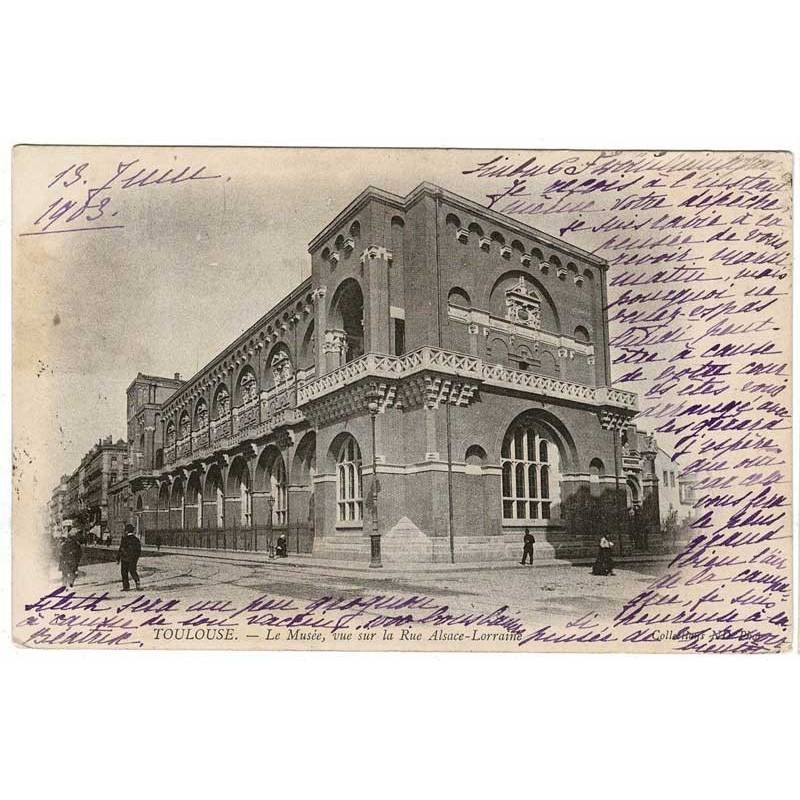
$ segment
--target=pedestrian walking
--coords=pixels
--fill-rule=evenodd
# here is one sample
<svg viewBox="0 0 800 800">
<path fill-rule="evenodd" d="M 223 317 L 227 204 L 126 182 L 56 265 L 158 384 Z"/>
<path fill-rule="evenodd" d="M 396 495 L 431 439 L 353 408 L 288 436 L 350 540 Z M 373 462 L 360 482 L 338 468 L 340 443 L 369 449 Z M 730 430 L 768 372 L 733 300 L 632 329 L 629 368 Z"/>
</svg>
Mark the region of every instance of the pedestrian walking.
<svg viewBox="0 0 800 800">
<path fill-rule="evenodd" d="M 280 534 L 277 540 L 276 545 L 276 556 L 283 558 L 287 557 L 287 542 L 286 538 L 284 534 Z"/>
<path fill-rule="evenodd" d="M 125 525 L 125 531 L 122 538 L 118 552 L 117 559 L 121 566 L 121 575 L 124 592 L 130 589 L 129 577 L 133 577 L 137 589 L 140 589 L 140 580 L 137 568 L 138 560 L 141 554 L 141 544 L 139 540 L 135 535 L 133 525 L 129 523 Z"/>
<path fill-rule="evenodd" d="M 523 553 L 521 565 L 525 565 L 528 558 L 529 558 L 529 563 L 532 567 L 533 561 L 533 554 L 534 550 L 533 547 L 535 540 L 528 527 L 526 526 L 523 541 Z"/>
<path fill-rule="evenodd" d="M 615 544 L 603 535 L 599 541 L 597 557 L 592 569 L 592 574 L 602 576 L 613 575 L 613 563 L 612 550 Z"/>
<path fill-rule="evenodd" d="M 70 531 L 68 535 L 62 542 L 59 555 L 59 566 L 62 577 L 62 582 L 65 587 L 73 587 L 76 578 L 78 568 L 80 561 L 82 548 L 76 537 L 74 532 Z"/>
</svg>

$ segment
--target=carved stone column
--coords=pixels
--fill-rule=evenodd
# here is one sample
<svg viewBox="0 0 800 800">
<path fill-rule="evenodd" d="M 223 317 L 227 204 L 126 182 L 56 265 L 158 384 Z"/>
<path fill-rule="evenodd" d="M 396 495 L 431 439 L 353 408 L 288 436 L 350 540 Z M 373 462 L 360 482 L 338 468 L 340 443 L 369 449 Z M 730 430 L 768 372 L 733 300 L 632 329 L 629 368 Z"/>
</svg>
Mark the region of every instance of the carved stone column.
<svg viewBox="0 0 800 800">
<path fill-rule="evenodd" d="M 341 329 L 330 329 L 325 331 L 322 345 L 322 349 L 325 366 L 323 372 L 327 372 L 337 368 L 345 363 L 346 356 L 347 338 L 345 331 Z"/>
<path fill-rule="evenodd" d="M 327 324 L 326 287 L 322 286 L 313 291 L 312 295 L 314 300 L 315 312 L 316 350 L 315 356 L 316 372 L 317 377 L 323 374 L 327 371 L 327 362 L 324 347 Z"/>
</svg>

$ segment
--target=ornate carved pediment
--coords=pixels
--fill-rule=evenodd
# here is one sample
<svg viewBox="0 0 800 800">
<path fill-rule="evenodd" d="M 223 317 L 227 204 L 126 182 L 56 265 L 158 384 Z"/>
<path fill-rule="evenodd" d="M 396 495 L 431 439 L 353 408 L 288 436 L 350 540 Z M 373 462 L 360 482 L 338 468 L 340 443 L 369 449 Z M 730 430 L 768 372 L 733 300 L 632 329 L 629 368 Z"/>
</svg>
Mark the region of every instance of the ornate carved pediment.
<svg viewBox="0 0 800 800">
<path fill-rule="evenodd" d="M 541 304 L 539 298 L 533 290 L 528 288 L 522 275 L 516 284 L 505 291 L 506 314 L 507 319 L 513 323 L 537 330 L 541 329 Z"/>
</svg>

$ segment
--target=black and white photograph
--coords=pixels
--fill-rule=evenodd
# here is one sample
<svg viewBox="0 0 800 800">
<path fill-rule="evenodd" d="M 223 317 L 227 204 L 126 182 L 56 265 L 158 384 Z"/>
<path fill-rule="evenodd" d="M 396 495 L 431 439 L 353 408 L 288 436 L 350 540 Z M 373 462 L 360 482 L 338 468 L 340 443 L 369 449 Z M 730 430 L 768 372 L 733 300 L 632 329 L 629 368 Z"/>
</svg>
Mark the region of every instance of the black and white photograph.
<svg viewBox="0 0 800 800">
<path fill-rule="evenodd" d="M 40 2 L 4 6 L 0 35 L 3 94 L 0 223 L 3 239 L 0 342 L 0 639 L 0 790 L 12 798 L 237 800 L 260 797 L 368 800 L 527 798 L 782 800 L 793 793 L 800 702 L 797 619 L 798 511 L 798 289 L 793 279 L 798 156 L 797 13 L 791 3 L 481 3 L 274 3 Z"/>
<path fill-rule="evenodd" d="M 19 146 L 14 152 L 14 640 L 25 647 L 708 652 L 780 653 L 791 643 L 790 420 L 789 294 L 791 158 L 783 152 L 563 151 Z"/>
</svg>

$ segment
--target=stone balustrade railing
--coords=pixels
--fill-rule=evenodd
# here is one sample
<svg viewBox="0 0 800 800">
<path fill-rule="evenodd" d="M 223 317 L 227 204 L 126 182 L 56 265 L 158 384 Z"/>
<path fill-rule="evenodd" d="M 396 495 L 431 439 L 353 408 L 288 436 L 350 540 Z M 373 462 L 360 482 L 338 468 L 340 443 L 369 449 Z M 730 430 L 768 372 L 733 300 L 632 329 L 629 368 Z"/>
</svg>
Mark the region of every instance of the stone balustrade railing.
<svg viewBox="0 0 800 800">
<path fill-rule="evenodd" d="M 212 421 L 210 425 L 179 441 L 177 447 L 165 448 L 164 455 L 164 464 L 173 467 L 180 466 L 196 460 L 211 456 L 215 453 L 234 447 L 244 441 L 266 436 L 278 428 L 301 423 L 305 418 L 301 411 L 293 407 L 286 407 L 274 412 L 262 421 L 258 421 L 258 415 L 236 413 L 244 407 L 234 408 L 234 417 L 238 423 L 232 427 L 230 418 Z M 256 402 L 250 406 L 258 412 L 259 404 Z M 244 424 L 244 419 L 251 420 L 248 424 Z"/>
<path fill-rule="evenodd" d="M 538 395 L 557 399 L 572 400 L 596 406 L 613 406 L 632 411 L 638 410 L 637 396 L 633 393 L 610 387 L 597 387 L 574 383 L 558 378 L 509 368 L 502 365 L 487 363 L 478 357 L 454 353 L 431 347 L 424 347 L 402 356 L 394 356 L 370 353 L 299 387 L 297 393 L 297 405 L 301 406 L 366 377 L 398 379 L 426 370 L 464 378 L 488 385 L 525 391 Z"/>
<path fill-rule="evenodd" d="M 192 432 L 192 452 L 208 446 L 210 442 L 210 427 L 207 425 L 197 430 Z"/>
</svg>

